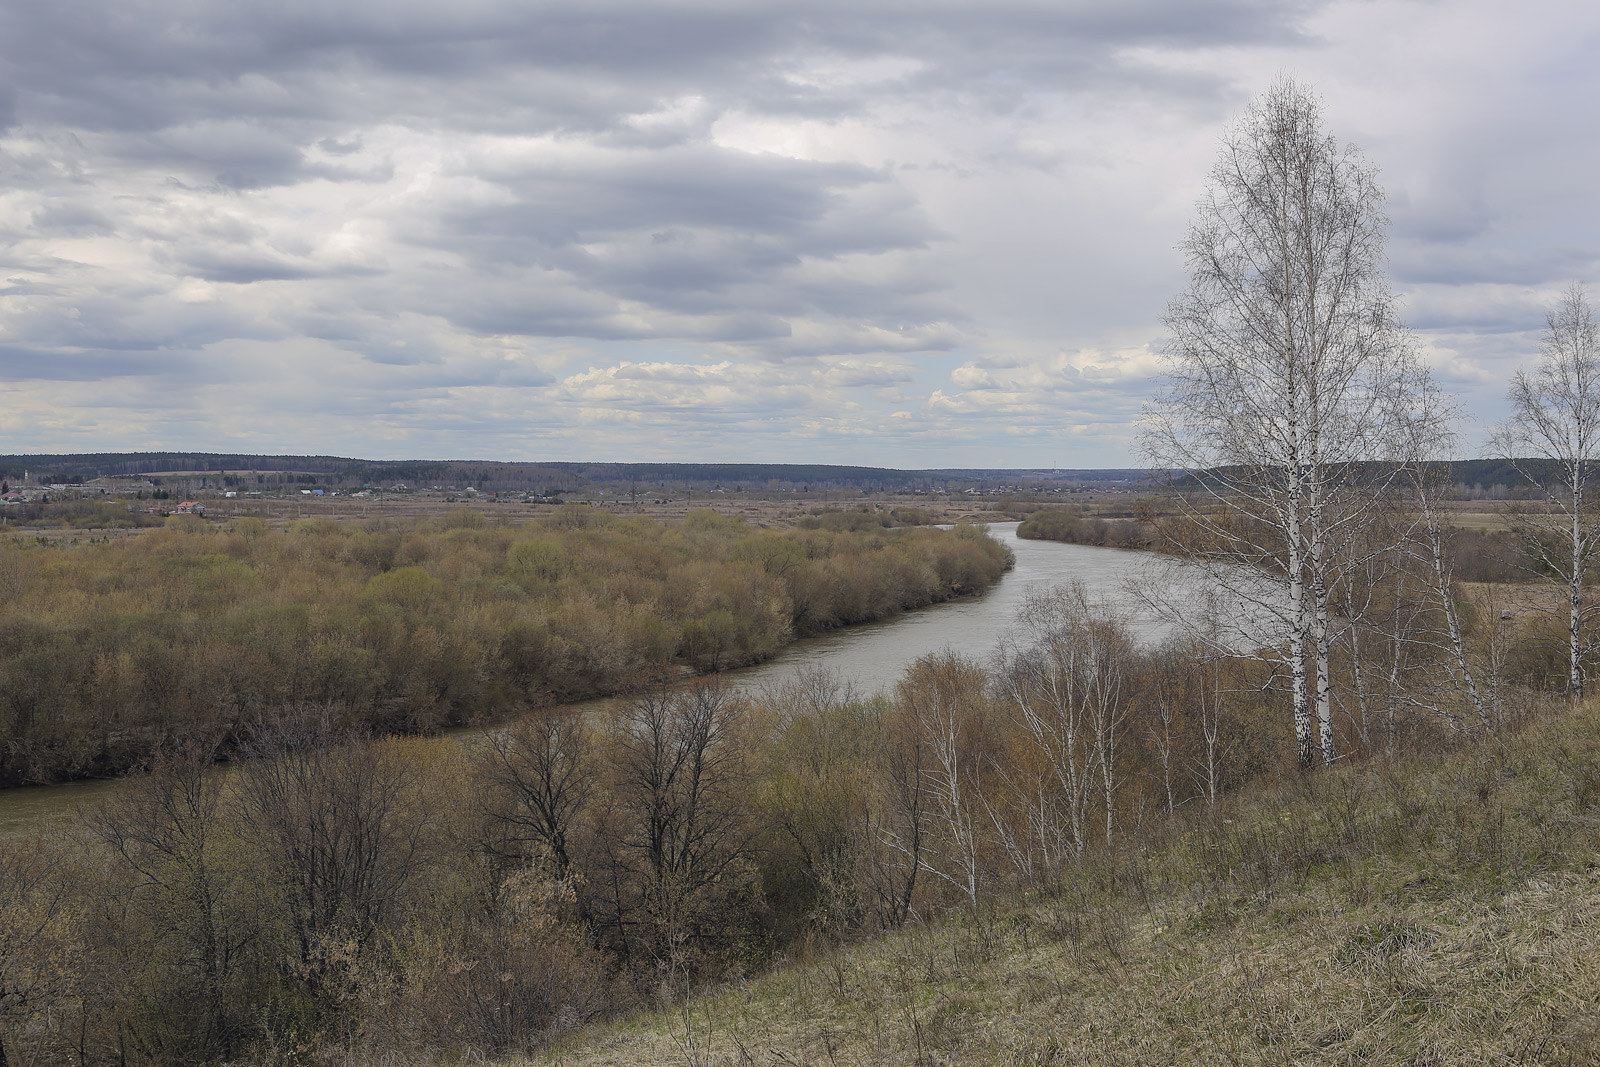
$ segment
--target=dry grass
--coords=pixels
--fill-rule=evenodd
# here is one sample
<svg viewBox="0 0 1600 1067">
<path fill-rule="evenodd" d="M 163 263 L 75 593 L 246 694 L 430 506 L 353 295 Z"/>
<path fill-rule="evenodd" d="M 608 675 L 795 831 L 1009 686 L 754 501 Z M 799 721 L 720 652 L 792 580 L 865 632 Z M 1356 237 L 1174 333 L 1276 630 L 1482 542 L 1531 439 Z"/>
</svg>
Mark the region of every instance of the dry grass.
<svg viewBox="0 0 1600 1067">
<path fill-rule="evenodd" d="M 656 519 L 681 519 L 693 510 L 710 509 L 724 515 L 740 517 L 760 528 L 785 528 L 819 509 L 924 509 L 936 523 L 1007 521 L 1007 517 L 988 509 L 987 500 L 962 497 L 932 497 L 835 491 L 827 494 L 719 493 L 697 492 L 689 497 L 679 494 L 670 499 L 642 496 L 638 499 L 593 497 L 593 505 L 625 517 L 639 516 Z M 342 522 L 380 523 L 442 516 L 466 507 L 482 512 L 490 522 L 519 525 L 548 515 L 561 505 L 522 501 L 493 502 L 487 499 L 456 498 L 439 493 L 421 492 L 363 500 L 347 496 L 302 497 L 298 496 L 223 499 L 206 498 L 208 518 L 218 522 L 252 516 L 275 526 L 303 519 L 330 519 Z M 580 492 L 569 499 L 576 501 L 590 500 Z"/>
<path fill-rule="evenodd" d="M 537 1064 L 917 1064 L 1580 1064 L 1600 1062 L 1600 708 L 1554 718 L 1504 745 L 1490 742 L 1445 757 L 1347 767 L 1253 791 L 1213 814 L 1197 813 L 1141 853 L 1098 858 L 1058 883 L 975 918 L 963 914 L 867 943 L 829 950 L 653 1015 L 569 1035 Z"/>
<path fill-rule="evenodd" d="M 1511 528 L 1503 509 L 1499 508 L 1492 510 L 1469 510 L 1465 508 L 1451 508 L 1448 512 L 1448 520 L 1451 525 L 1463 529 L 1477 531 L 1503 531 Z"/>
<path fill-rule="evenodd" d="M 1459 582 L 1459 586 L 1469 601 L 1488 618 L 1497 618 L 1502 609 L 1512 611 L 1515 618 L 1530 614 L 1550 614 L 1561 616 L 1567 611 L 1566 589 L 1553 583 L 1529 581 L 1514 583 Z"/>
</svg>

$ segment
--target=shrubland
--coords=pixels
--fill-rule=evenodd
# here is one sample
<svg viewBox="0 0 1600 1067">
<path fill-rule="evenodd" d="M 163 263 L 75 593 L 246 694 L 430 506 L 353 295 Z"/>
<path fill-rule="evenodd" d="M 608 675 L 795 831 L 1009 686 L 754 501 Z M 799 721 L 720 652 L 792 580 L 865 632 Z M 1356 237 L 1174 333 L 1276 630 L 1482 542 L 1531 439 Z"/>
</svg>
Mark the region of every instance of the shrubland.
<svg viewBox="0 0 1600 1067">
<path fill-rule="evenodd" d="M 1151 549 L 1158 546 L 1159 537 L 1152 521 L 1133 518 L 1104 517 L 1080 514 L 1077 509 L 1057 508 L 1041 508 L 1030 512 L 1020 523 L 1016 534 L 1021 538 L 1131 549 Z"/>
<path fill-rule="evenodd" d="M 1585 972 L 1542 955 L 1583 949 L 1600 724 L 1591 708 L 1546 722 L 1553 701 L 1508 681 L 1492 728 L 1475 726 L 1455 694 L 1368 715 L 1350 693 L 1338 730 L 1349 759 L 1311 772 L 1293 770 L 1292 735 L 1264 664 L 1178 639 L 1158 647 L 1136 645 L 1116 617 L 1072 588 L 1032 594 L 1012 630 L 984 662 L 942 652 L 917 661 L 892 691 L 865 699 L 819 673 L 752 696 L 709 682 L 651 685 L 605 711 L 534 707 L 479 742 L 370 736 L 314 706 L 255 722 L 237 744 L 250 758 L 220 768 L 207 745 L 166 744 L 117 796 L 68 833 L 0 844 L 0 1041 L 17 1063 L 442 1063 L 535 1055 L 582 1062 L 743 1062 L 741 1048 L 784 1062 L 1200 1061 L 1221 1047 L 1242 1063 L 1445 1049 L 1473 1010 L 1501 1013 L 1471 1032 L 1513 1048 L 1559 1047 L 1588 1025 L 1580 1003 L 1551 1000 Z M 1513 997 L 1496 1008 L 1469 975 Z"/>
<path fill-rule="evenodd" d="M 257 724 L 312 711 L 344 726 L 407 734 L 501 717 L 519 708 L 631 691 L 662 670 L 706 672 L 760 661 L 794 638 L 984 590 L 1010 565 L 1006 550 L 976 528 L 764 531 L 705 510 L 677 522 L 619 518 L 581 505 L 520 526 L 496 526 L 468 509 L 437 519 L 364 524 L 309 520 L 274 529 L 248 517 L 225 525 L 177 515 L 160 528 L 102 543 L 64 545 L 17 537 L 0 539 L 0 785 L 119 773 L 161 748 L 193 741 L 234 751 Z"/>
</svg>

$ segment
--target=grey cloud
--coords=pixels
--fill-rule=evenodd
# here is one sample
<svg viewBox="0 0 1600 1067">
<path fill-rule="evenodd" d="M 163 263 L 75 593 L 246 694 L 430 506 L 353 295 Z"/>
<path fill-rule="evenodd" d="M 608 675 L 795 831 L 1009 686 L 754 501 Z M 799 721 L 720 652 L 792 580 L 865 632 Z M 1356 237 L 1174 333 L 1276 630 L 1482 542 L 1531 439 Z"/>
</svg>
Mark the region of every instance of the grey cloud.
<svg viewBox="0 0 1600 1067">
<path fill-rule="evenodd" d="M 177 259 L 185 272 L 207 280 L 240 285 L 263 281 L 297 280 L 327 276 L 331 273 L 246 249 L 238 252 L 225 249 L 199 249 L 183 255 Z"/>
<path fill-rule="evenodd" d="M 560 160 L 519 173 L 479 172 L 478 176 L 498 182 L 519 197 L 519 206 L 445 219 L 478 239 L 494 238 L 507 223 L 552 245 L 587 240 L 597 234 L 640 228 L 712 226 L 757 232 L 817 222 L 840 192 L 881 179 L 860 165 L 817 163 L 753 155 L 710 146 L 693 146 L 652 153 L 621 153 L 586 165 Z"/>
<path fill-rule="evenodd" d="M 1496 220 L 1498 213 L 1490 207 L 1480 190 L 1469 193 L 1459 190 L 1434 190 L 1415 196 L 1404 190 L 1391 194 L 1391 210 L 1394 220 L 1392 232 L 1398 238 L 1436 244 L 1458 244 L 1483 235 Z"/>
<path fill-rule="evenodd" d="M 115 229 L 115 223 L 103 212 L 87 204 L 61 200 L 51 200 L 33 211 L 28 228 L 31 234 L 76 237 L 92 236 L 112 233 Z"/>
<path fill-rule="evenodd" d="M 1392 258 L 1393 274 L 1398 281 L 1409 284 L 1436 284 L 1467 285 L 1482 283 L 1536 286 L 1593 276 L 1600 261 L 1600 250 L 1573 246 L 1522 250 L 1503 247 L 1475 248 L 1401 244 Z"/>
<path fill-rule="evenodd" d="M 10 4 L 0 15 L 0 35 L 26 46 L 9 50 L 3 65 L 12 84 L 30 86 L 23 118 L 116 129 L 156 129 L 215 116 L 358 117 L 417 112 L 439 82 L 449 84 L 437 104 L 471 100 L 473 82 L 496 81 L 500 106 L 455 116 L 468 125 L 496 126 L 510 114 L 583 130 L 616 126 L 616 117 L 685 87 L 731 90 L 764 106 L 849 111 L 860 101 L 848 91 L 805 85 L 781 76 L 799 56 L 818 51 L 846 56 L 893 54 L 917 56 L 926 68 L 903 81 L 911 93 L 960 86 L 1001 94 L 1115 67 L 1114 49 L 1134 43 L 1175 46 L 1299 39 L 1304 12 L 1315 5 L 1223 0 L 1176 6 L 1153 2 L 1058 5 L 1010 4 L 776 4 L 745 7 L 635 3 L 606 5 L 369 3 L 193 4 L 177 16 L 162 3 Z M 505 94 L 507 72 L 536 71 L 521 88 L 550 87 L 537 73 L 562 75 L 568 92 Z M 400 83 L 398 92 L 369 91 L 388 79 Z"/>
<path fill-rule="evenodd" d="M 476 440 L 475 407 L 452 391 L 504 387 L 506 409 L 539 411 L 541 434 L 569 426 L 555 408 L 654 427 L 678 427 L 679 441 L 780 415 L 846 431 L 944 388 L 918 433 L 1034 434 L 1065 419 L 1096 424 L 1126 417 L 1149 382 L 1117 369 L 1120 351 L 1142 345 L 1178 279 L 1180 219 L 1205 169 L 1169 174 L 1254 87 L 1259 57 L 1314 56 L 1366 9 L 1317 20 L 1322 0 L 1097 0 L 1087 3 L 789 0 L 761 4 L 376 0 L 185 0 L 64 0 L 0 5 L 0 171 L 0 241 L 13 282 L 0 290 L 0 376 L 145 378 L 151 395 L 195 396 L 196 384 L 259 380 L 262 394 L 294 396 L 282 375 L 300 373 L 331 411 L 389 413 L 391 439 Z M 1595 271 L 1586 198 L 1565 192 L 1550 128 L 1503 136 L 1516 123 L 1495 112 L 1486 135 L 1446 131 L 1419 148 L 1412 126 L 1395 126 L 1393 153 L 1415 153 L 1392 202 L 1394 277 L 1415 296 L 1413 322 L 1436 339 L 1502 360 L 1538 316 L 1538 287 Z M 1536 172 L 1549 175 L 1550 196 L 1506 200 Z M 1062 364 L 1057 352 L 1108 351 L 1103 363 Z M 1475 301 L 1461 295 L 1489 283 L 1526 290 Z"/>
<path fill-rule="evenodd" d="M 186 372 L 195 366 L 191 356 L 135 348 L 123 351 L 111 349 L 67 349 L 57 346 L 47 347 L 0 344 L 0 380 L 15 382 L 35 380 L 73 382 L 99 381 L 112 377 L 164 375 Z"/>
<path fill-rule="evenodd" d="M 827 117 L 856 113 L 867 99 L 952 92 L 999 98 L 1101 78 L 1127 45 L 1292 39 L 1300 10 L 1251 0 L 1221 0 L 1176 12 L 1156 3 L 1037 6 L 781 4 L 755 8 L 618 3 L 582 7 L 481 2 L 444 8 L 420 2 L 288 3 L 263 7 L 201 1 L 177 13 L 161 0 L 115 5 L 81 2 L 9 6 L 0 12 L 0 81 L 23 86 L 18 117 L 33 130 L 78 129 L 96 136 L 77 145 L 90 166 L 166 168 L 178 189 L 247 192 L 321 179 L 382 184 L 394 176 L 393 163 L 366 155 L 374 124 L 559 135 L 570 144 L 588 139 L 605 158 L 540 166 L 481 163 L 475 177 L 499 185 L 510 199 L 393 223 L 401 240 L 454 253 L 473 280 L 453 286 L 398 277 L 391 286 L 471 331 L 599 338 L 685 338 L 710 342 L 787 344 L 786 355 L 807 351 L 784 319 L 796 316 L 854 317 L 911 338 L 961 317 L 930 275 L 864 283 L 860 276 L 800 269 L 809 261 L 921 251 L 942 235 L 892 175 L 855 164 L 813 162 L 727 150 L 703 143 L 709 121 L 726 108 Z M 371 267 L 327 267 L 262 245 L 256 235 L 202 232 L 214 222 L 188 220 L 180 242 L 147 228 L 157 259 L 200 279 L 242 285 L 351 276 Z M 815 62 L 871 60 L 904 56 L 912 67 L 868 86 L 809 78 Z M 115 225 L 102 206 L 60 204 L 39 218 L 86 227 Z M 706 100 L 697 112 L 641 126 L 633 117 L 687 92 Z M 36 187 L 61 176 L 8 174 L 12 188 Z M 386 297 L 371 287 L 353 291 L 377 311 Z M 623 305 L 649 308 L 643 320 Z"/>
<path fill-rule="evenodd" d="M 910 317 L 925 322 L 927 309 L 916 304 L 936 284 L 925 281 L 904 295 L 897 286 L 863 284 L 859 277 L 819 277 L 802 269 L 806 262 L 920 249 L 940 236 L 913 201 L 883 175 L 864 167 L 755 156 L 709 145 L 647 153 L 626 151 L 478 169 L 473 175 L 504 190 L 508 203 L 443 210 L 400 234 L 418 245 L 454 252 L 481 278 L 508 277 L 508 283 L 480 286 L 464 301 L 452 290 L 444 313 L 478 331 L 597 337 L 640 336 L 639 325 L 618 326 L 619 302 L 637 303 L 662 314 L 662 321 L 644 332 L 710 341 L 752 341 L 791 335 L 782 317 L 815 313 Z M 590 294 L 586 301 L 540 299 L 554 285 Z"/>
<path fill-rule="evenodd" d="M 316 142 L 316 146 L 324 152 L 336 156 L 345 156 L 360 149 L 362 142 L 360 137 L 352 137 L 346 140 L 341 140 L 330 135 Z"/>
</svg>

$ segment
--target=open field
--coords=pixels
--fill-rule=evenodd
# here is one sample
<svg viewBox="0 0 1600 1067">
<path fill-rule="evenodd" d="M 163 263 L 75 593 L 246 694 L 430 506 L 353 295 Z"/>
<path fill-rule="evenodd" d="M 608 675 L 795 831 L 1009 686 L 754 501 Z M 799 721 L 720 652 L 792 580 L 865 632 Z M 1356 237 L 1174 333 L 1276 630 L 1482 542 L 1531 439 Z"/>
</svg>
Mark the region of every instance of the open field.
<svg viewBox="0 0 1600 1067">
<path fill-rule="evenodd" d="M 780 529 L 793 526 L 806 517 L 831 511 L 904 512 L 913 509 L 926 513 L 928 520 L 937 524 L 1003 522 L 1014 518 L 1012 497 L 883 493 L 838 490 L 800 494 L 761 492 L 708 492 L 632 498 L 582 492 L 562 500 L 585 503 L 620 516 L 638 516 L 656 519 L 682 519 L 694 510 L 712 510 L 723 516 L 741 518 L 757 528 Z M 505 500 L 421 491 L 370 497 L 289 495 L 238 498 L 202 497 L 207 519 L 215 523 L 253 517 L 275 527 L 305 519 L 329 518 L 342 522 L 410 521 L 444 515 L 466 507 L 481 512 L 490 523 L 517 526 L 548 516 L 564 505 L 560 502 Z M 100 528 L 64 529 L 52 524 L 7 519 L 5 528 L 20 534 L 74 542 L 92 537 L 123 536 L 133 530 Z M 1071 504 L 1093 514 L 1127 509 L 1134 498 L 1128 494 L 1086 493 L 1072 495 Z M 173 506 L 177 500 L 157 501 L 112 497 L 107 503 L 117 507 Z M 1046 506 L 1061 506 L 1057 497 Z"/>
<path fill-rule="evenodd" d="M 738 517 L 760 528 L 785 528 L 818 511 L 830 509 L 887 511 L 910 508 L 924 508 L 936 523 L 996 521 L 996 513 L 966 498 L 942 499 L 894 494 L 835 493 L 802 496 L 743 493 L 711 493 L 634 499 L 579 495 L 563 498 L 569 502 L 584 502 L 621 516 L 639 516 L 656 519 L 682 519 L 692 511 L 708 509 L 727 517 Z M 208 518 L 253 516 L 275 524 L 302 518 L 331 517 L 343 521 L 427 517 L 466 507 L 481 511 L 489 521 L 517 525 L 555 512 L 562 504 L 516 501 L 501 502 L 427 493 L 362 500 L 347 497 L 299 498 L 264 498 L 246 501 L 221 500 L 208 507 Z"/>
<path fill-rule="evenodd" d="M 1449 508 L 1448 517 L 1451 524 L 1462 529 L 1487 532 L 1508 530 L 1510 527 L 1502 508 L 1493 508 L 1485 509 L 1481 504 L 1459 504 Z"/>
</svg>

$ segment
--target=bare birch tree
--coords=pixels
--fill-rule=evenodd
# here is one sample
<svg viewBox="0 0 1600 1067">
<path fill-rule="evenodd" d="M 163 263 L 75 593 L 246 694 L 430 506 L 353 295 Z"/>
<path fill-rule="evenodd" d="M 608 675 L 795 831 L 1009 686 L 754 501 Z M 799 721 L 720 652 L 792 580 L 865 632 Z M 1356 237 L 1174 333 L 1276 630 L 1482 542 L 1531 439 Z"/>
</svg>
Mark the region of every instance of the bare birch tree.
<svg viewBox="0 0 1600 1067">
<path fill-rule="evenodd" d="M 1432 621 L 1416 628 L 1411 637 L 1441 654 L 1451 687 L 1464 697 L 1478 727 L 1489 731 L 1499 719 L 1496 687 L 1480 685 L 1480 672 L 1467 642 L 1466 627 L 1457 603 L 1454 556 L 1449 547 L 1449 524 L 1443 507 L 1452 491 L 1450 464 L 1457 438 L 1451 427 L 1455 413 L 1448 401 L 1425 376 L 1407 413 L 1406 428 L 1408 458 L 1406 464 L 1411 521 L 1406 525 L 1403 554 L 1412 574 L 1417 577 L 1434 609 Z M 1439 709 L 1454 728 L 1460 725 L 1449 709 Z"/>
<path fill-rule="evenodd" d="M 1126 711 L 1126 670 L 1131 644 L 1124 627 L 1104 608 L 1091 602 L 1082 583 L 1074 583 L 1029 595 L 1018 615 L 1016 628 L 1005 636 L 995 654 L 993 679 L 1035 753 L 1043 782 L 1027 784 L 1021 792 L 1041 797 L 1039 841 L 1047 848 L 1054 842 L 1068 843 L 1074 856 L 1081 855 L 1088 841 L 1090 811 L 1097 792 L 1102 808 L 1105 843 L 1113 840 L 1117 789 L 1121 781 L 1116 748 Z"/>
<path fill-rule="evenodd" d="M 1494 436 L 1495 447 L 1527 480 L 1541 489 L 1543 509 L 1517 509 L 1512 514 L 1536 562 L 1565 590 L 1568 610 L 1568 690 L 1574 701 L 1582 696 L 1585 683 L 1585 625 L 1597 610 L 1584 605 L 1585 572 L 1600 540 L 1600 509 L 1596 505 L 1595 479 L 1600 458 L 1600 337 L 1585 290 L 1574 282 L 1547 316 L 1539 363 L 1532 374 L 1519 370 L 1510 386 L 1511 415 Z"/>
<path fill-rule="evenodd" d="M 922 846 L 921 869 L 959 890 L 969 905 L 976 908 L 985 869 L 979 847 L 977 818 L 982 809 L 977 777 L 978 765 L 969 735 L 974 722 L 982 718 L 983 675 L 977 665 L 947 651 L 924 656 L 909 668 L 896 689 L 896 700 L 918 734 L 928 761 L 923 769 L 924 788 L 932 821 L 937 830 Z"/>
<path fill-rule="evenodd" d="M 1183 247 L 1191 282 L 1167 308 L 1166 385 L 1148 407 L 1142 447 L 1155 468 L 1182 471 L 1194 492 L 1183 497 L 1194 538 L 1187 553 L 1256 610 L 1268 610 L 1283 626 L 1286 647 L 1271 653 L 1289 671 L 1298 756 L 1303 767 L 1338 756 L 1332 728 L 1331 644 L 1337 637 L 1329 603 L 1371 501 L 1387 492 L 1391 469 L 1373 464 L 1392 449 L 1396 411 L 1417 365 L 1382 269 L 1387 221 L 1374 167 L 1324 131 L 1320 101 L 1294 80 L 1282 76 L 1228 133 Z"/>
</svg>

